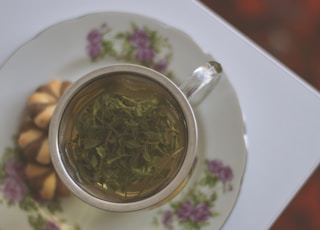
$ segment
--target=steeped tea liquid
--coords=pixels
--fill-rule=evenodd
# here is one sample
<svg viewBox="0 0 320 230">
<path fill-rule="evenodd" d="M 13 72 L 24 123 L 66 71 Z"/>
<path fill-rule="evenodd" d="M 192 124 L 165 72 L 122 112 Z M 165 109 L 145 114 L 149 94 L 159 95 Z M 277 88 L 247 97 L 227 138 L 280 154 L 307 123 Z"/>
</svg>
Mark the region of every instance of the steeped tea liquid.
<svg viewBox="0 0 320 230">
<path fill-rule="evenodd" d="M 79 181 L 82 187 L 90 193 L 97 194 L 101 198 L 115 202 L 121 202 L 136 201 L 151 196 L 166 186 L 177 173 L 185 157 L 187 138 L 187 129 L 185 120 L 178 104 L 169 92 L 157 83 L 137 75 L 119 74 L 118 76 L 106 77 L 92 84 L 79 95 L 79 100 L 70 102 L 75 104 L 73 111 L 66 111 L 73 119 L 73 123 L 63 124 L 59 127 L 65 127 L 61 130 L 64 146 L 67 153 L 67 159 L 72 169 L 68 173 Z"/>
</svg>

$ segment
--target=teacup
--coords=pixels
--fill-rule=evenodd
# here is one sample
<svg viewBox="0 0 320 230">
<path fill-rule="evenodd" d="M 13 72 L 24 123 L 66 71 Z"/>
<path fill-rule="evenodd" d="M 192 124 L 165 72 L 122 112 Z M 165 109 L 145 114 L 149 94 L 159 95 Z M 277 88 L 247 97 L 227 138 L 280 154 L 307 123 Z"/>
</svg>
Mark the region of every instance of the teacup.
<svg viewBox="0 0 320 230">
<path fill-rule="evenodd" d="M 49 136 L 49 141 L 52 160 L 55 168 L 59 176 L 72 193 L 85 202 L 93 206 L 107 211 L 122 212 L 135 211 L 162 205 L 179 193 L 185 185 L 194 164 L 197 154 L 198 135 L 196 118 L 189 99 L 199 91 L 204 95 L 219 78 L 222 70 L 220 64 L 212 61 L 204 64 L 196 69 L 179 87 L 167 77 L 158 72 L 142 66 L 131 64 L 123 64 L 111 65 L 92 72 L 81 78 L 72 85 L 59 100 L 51 120 Z"/>
</svg>

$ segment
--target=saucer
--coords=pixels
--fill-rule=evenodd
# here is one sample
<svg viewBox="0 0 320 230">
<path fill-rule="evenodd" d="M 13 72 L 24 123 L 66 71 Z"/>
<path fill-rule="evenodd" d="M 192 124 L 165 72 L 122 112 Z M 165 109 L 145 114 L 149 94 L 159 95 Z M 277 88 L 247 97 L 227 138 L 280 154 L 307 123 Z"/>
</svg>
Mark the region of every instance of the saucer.
<svg viewBox="0 0 320 230">
<path fill-rule="evenodd" d="M 199 129 L 199 146 L 197 163 L 189 182 L 182 192 L 167 204 L 150 210 L 122 214 L 105 212 L 89 206 L 73 196 L 44 203 L 36 200 L 14 166 L 25 163 L 19 158 L 15 142 L 26 101 L 29 96 L 37 87 L 55 79 L 74 81 L 89 72 L 107 65 L 118 63 L 132 63 L 144 65 L 161 72 L 179 84 L 198 66 L 215 58 L 207 54 L 184 32 L 151 18 L 140 15 L 117 12 L 104 12 L 87 15 L 56 24 L 43 31 L 12 54 L 0 69 L 1 93 L 0 103 L 2 110 L 0 117 L 1 126 L 0 137 L 0 214 L 0 229 L 45 229 L 51 227 L 55 229 L 128 229 L 133 227 L 137 229 L 218 229 L 222 227 L 236 203 L 241 187 L 241 183 L 245 170 L 247 154 L 244 138 L 244 124 L 237 96 L 227 76 L 223 76 L 218 83 L 201 104 L 194 107 Z M 223 65 L 224 69 L 231 68 Z"/>
</svg>

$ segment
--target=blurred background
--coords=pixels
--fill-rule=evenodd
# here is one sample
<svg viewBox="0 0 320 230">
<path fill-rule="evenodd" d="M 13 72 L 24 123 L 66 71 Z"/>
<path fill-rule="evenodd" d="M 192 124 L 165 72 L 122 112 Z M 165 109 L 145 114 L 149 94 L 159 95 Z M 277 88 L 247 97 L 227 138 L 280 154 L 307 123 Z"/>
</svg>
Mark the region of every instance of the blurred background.
<svg viewBox="0 0 320 230">
<path fill-rule="evenodd" d="M 260 46 L 296 73 L 318 91 L 320 90 L 320 0 L 199 0 L 202 2 Z M 313 230 L 320 229 L 320 166 L 310 178 L 274 224 L 271 230 Z"/>
</svg>

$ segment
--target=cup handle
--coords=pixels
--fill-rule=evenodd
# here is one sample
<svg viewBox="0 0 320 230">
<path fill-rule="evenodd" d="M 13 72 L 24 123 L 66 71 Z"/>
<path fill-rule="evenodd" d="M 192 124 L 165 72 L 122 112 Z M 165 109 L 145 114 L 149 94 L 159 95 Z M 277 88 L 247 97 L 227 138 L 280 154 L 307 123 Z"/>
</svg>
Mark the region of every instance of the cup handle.
<svg viewBox="0 0 320 230">
<path fill-rule="evenodd" d="M 200 94 L 205 95 L 210 92 L 219 80 L 221 78 L 222 68 L 222 67 L 218 62 L 212 61 L 205 63 L 197 68 L 198 69 L 195 69 L 191 76 L 184 81 L 179 87 L 188 99 L 189 100 L 195 96 L 198 92 L 202 91 Z"/>
</svg>

